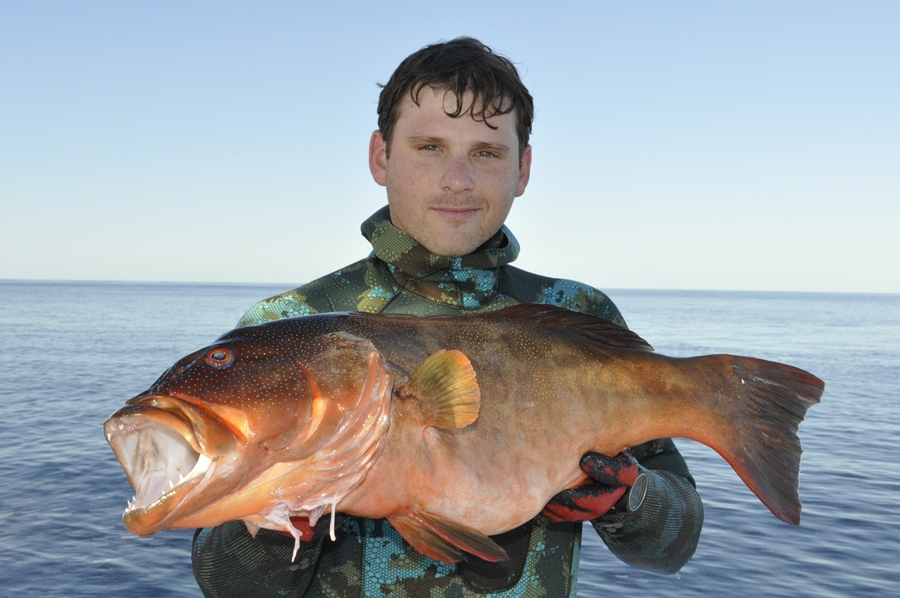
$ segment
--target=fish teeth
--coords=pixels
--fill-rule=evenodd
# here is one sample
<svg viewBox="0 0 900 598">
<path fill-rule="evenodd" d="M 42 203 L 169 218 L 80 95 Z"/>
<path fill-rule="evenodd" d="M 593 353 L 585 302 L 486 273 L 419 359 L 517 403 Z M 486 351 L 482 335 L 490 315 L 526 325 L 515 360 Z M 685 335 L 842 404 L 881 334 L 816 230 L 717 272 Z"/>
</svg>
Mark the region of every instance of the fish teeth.
<svg viewBox="0 0 900 598">
<path fill-rule="evenodd" d="M 154 503 L 178 487 L 204 475 L 212 463 L 210 458 L 201 454 L 191 470 L 186 474 L 180 471 L 169 471 L 168 476 L 161 479 L 155 474 L 163 474 L 159 471 L 148 471 L 139 482 L 138 490 L 142 496 L 141 503 L 143 508 Z M 138 509 L 137 494 L 127 504 L 126 512 Z M 177 473 L 177 482 L 174 480 Z"/>
</svg>

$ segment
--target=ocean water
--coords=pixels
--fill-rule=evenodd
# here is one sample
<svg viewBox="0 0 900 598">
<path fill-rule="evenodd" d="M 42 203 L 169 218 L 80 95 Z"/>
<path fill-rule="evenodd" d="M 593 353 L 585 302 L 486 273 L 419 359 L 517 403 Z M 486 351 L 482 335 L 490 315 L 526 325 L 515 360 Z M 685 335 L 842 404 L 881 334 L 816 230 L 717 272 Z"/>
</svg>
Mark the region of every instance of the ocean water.
<svg viewBox="0 0 900 598">
<path fill-rule="evenodd" d="M 790 363 L 815 373 L 828 384 L 821 404 L 811 409 L 800 431 L 805 453 L 801 473 L 802 525 L 794 528 L 775 519 L 713 450 L 689 441 L 678 441 L 704 499 L 706 519 L 699 547 L 693 559 L 676 575 L 662 576 L 627 567 L 610 554 L 595 535 L 586 530 L 578 585 L 581 596 L 899 596 L 900 584 L 900 295 L 873 295 L 647 291 L 609 290 L 632 327 L 664 354 L 682 356 L 716 352 L 743 354 Z M 0 283 L 0 596 L 200 596 L 190 569 L 190 531 L 165 531 L 148 539 L 132 536 L 119 520 L 132 490 L 103 437 L 102 422 L 128 398 L 147 388 L 173 361 L 220 336 L 254 301 L 285 289 L 277 286 L 23 282 Z"/>
</svg>

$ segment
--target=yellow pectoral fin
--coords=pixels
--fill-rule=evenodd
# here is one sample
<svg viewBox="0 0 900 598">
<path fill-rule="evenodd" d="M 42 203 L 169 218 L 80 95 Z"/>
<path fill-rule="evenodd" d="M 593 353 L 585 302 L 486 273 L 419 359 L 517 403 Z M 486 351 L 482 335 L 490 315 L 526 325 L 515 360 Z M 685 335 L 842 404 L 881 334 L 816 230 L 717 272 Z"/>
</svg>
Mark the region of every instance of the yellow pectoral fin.
<svg viewBox="0 0 900 598">
<path fill-rule="evenodd" d="M 443 562 L 454 563 L 462 561 L 463 551 L 470 553 L 490 562 L 508 560 L 508 556 L 504 549 L 487 536 L 476 530 L 415 508 L 403 513 L 388 517 L 388 521 L 416 550 L 429 557 Z"/>
<path fill-rule="evenodd" d="M 472 364 L 462 352 L 455 350 L 446 351 L 442 350 L 431 355 L 416 369 L 409 381 L 399 394 L 404 398 L 413 397 L 420 402 L 426 425 L 447 429 L 463 428 L 474 422 L 478 417 L 480 406 L 480 391 Z"/>
</svg>

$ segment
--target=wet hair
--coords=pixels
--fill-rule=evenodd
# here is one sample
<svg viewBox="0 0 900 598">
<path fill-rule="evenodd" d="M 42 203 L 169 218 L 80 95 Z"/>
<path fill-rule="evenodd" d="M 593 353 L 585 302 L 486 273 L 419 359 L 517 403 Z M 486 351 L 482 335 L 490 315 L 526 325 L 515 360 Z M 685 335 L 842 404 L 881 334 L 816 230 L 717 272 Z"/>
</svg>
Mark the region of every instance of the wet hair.
<svg viewBox="0 0 900 598">
<path fill-rule="evenodd" d="M 488 127 L 495 128 L 485 120 L 492 116 L 514 112 L 520 159 L 529 140 L 534 113 L 532 97 L 522 82 L 516 68 L 510 60 L 494 52 L 480 41 L 470 37 L 460 37 L 449 41 L 426 46 L 409 56 L 397 67 L 387 84 L 382 86 L 378 104 L 378 125 L 389 151 L 393 129 L 400 115 L 400 107 L 407 94 L 415 104 L 419 105 L 418 97 L 424 87 L 452 92 L 456 98 L 455 111 L 447 111 L 447 115 L 455 118 L 467 113 L 476 121 L 483 121 Z M 470 105 L 464 105 L 465 94 L 469 92 L 473 95 Z"/>
</svg>

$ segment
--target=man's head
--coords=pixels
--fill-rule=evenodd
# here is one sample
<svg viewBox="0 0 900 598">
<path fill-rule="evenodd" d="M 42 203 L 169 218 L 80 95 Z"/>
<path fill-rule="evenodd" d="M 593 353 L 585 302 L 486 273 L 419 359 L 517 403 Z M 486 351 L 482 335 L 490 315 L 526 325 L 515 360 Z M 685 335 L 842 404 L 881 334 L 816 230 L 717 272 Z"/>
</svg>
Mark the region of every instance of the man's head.
<svg viewBox="0 0 900 598">
<path fill-rule="evenodd" d="M 534 113 L 532 97 L 522 82 L 515 66 L 506 58 L 493 52 L 488 46 L 473 38 L 460 37 L 450 41 L 427 46 L 407 57 L 397 68 L 379 96 L 378 111 L 378 127 L 389 148 L 394 127 L 399 117 L 403 103 L 407 99 L 418 105 L 419 93 L 426 88 L 450 90 L 456 102 L 447 112 L 448 116 L 457 117 L 467 114 L 474 119 L 483 121 L 491 116 L 511 113 L 515 114 L 516 132 L 518 137 L 520 158 L 528 145 Z M 468 96 L 472 98 L 470 102 L 463 100 Z"/>
<path fill-rule="evenodd" d="M 370 169 L 376 182 L 387 187 L 392 223 L 436 254 L 458 256 L 470 253 L 499 231 L 516 197 L 523 193 L 530 175 L 531 149 L 528 142 L 533 114 L 532 100 L 512 63 L 472 38 L 461 38 L 423 48 L 403 61 L 384 88 L 379 101 L 379 129 L 372 134 L 369 153 Z"/>
</svg>

